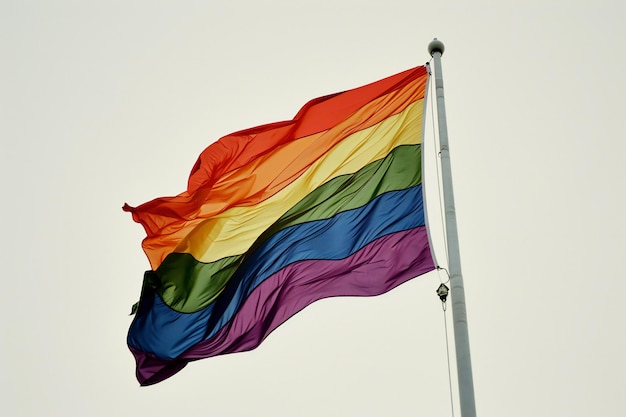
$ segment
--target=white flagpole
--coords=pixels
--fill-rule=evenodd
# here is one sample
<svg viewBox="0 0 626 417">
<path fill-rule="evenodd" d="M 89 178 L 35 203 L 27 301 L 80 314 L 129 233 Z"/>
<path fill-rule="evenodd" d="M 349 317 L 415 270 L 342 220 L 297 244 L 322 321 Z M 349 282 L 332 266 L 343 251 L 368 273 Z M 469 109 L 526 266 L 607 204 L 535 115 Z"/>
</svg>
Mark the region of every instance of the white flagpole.
<svg viewBox="0 0 626 417">
<path fill-rule="evenodd" d="M 476 413 L 467 321 L 464 287 L 461 266 L 451 169 L 445 108 L 443 82 L 441 66 L 441 57 L 444 51 L 444 44 L 436 38 L 428 44 L 428 50 L 434 60 L 438 123 L 444 207 L 445 211 L 446 232 L 451 291 L 452 312 L 453 320 L 461 415 L 463 417 L 475 417 Z"/>
</svg>

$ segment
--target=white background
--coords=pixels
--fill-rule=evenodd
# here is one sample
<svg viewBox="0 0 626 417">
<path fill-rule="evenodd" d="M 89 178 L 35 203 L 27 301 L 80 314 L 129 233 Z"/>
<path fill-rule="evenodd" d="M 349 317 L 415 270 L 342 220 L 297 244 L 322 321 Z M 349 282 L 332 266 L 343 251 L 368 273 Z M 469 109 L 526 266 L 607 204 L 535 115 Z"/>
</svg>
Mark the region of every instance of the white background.
<svg viewBox="0 0 626 417">
<path fill-rule="evenodd" d="M 144 232 L 120 207 L 183 191 L 188 173 L 200 152 L 211 142 L 233 131 L 291 118 L 308 99 L 362 85 L 428 61 L 427 45 L 434 36 L 444 41 L 443 70 L 461 252 L 465 281 L 478 415 L 483 416 L 623 416 L 626 362 L 624 257 L 626 248 L 624 209 L 626 132 L 623 115 L 626 65 L 625 5 L 619 1 L 369 1 L 365 0 L 265 1 L 4 1 L 0 3 L 1 202 L 0 411 L 5 416 L 450 416 L 443 313 L 434 291 L 443 277 L 434 271 L 379 297 L 331 299 L 316 303 L 281 326 L 256 351 L 193 362 L 179 374 L 155 386 L 140 389 L 134 377 L 134 361 L 126 346 L 130 306 L 137 300 L 147 260 L 139 246 Z M 429 119 L 426 141 L 434 140 Z M 433 222 L 433 236 L 440 232 L 439 220 Z"/>
</svg>

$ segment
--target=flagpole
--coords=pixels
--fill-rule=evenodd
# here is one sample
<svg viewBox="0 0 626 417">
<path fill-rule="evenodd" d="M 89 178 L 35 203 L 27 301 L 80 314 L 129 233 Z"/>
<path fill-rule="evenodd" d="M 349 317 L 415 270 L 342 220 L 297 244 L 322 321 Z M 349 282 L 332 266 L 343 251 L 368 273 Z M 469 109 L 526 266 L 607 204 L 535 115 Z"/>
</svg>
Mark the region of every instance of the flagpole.
<svg viewBox="0 0 626 417">
<path fill-rule="evenodd" d="M 444 44 L 436 38 L 428 44 L 428 51 L 434 60 L 438 123 L 442 177 L 443 198 L 444 202 L 448 256 L 451 292 L 452 310 L 459 392 L 461 417 L 475 417 L 476 413 L 470 351 L 464 287 L 461 266 L 452 179 L 445 108 L 443 82 L 441 66 L 441 57 L 444 51 Z"/>
</svg>

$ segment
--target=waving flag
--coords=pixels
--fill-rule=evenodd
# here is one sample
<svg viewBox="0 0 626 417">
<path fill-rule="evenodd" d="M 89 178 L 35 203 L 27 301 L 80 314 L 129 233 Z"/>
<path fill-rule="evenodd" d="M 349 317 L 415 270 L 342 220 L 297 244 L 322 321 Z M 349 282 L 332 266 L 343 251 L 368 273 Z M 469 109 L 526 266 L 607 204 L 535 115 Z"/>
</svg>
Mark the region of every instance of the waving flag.
<svg viewBox="0 0 626 417">
<path fill-rule="evenodd" d="M 362 87 L 309 101 L 292 120 L 252 128 L 225 136 L 204 150 L 192 170 L 186 191 L 174 197 L 158 198 L 137 207 L 123 206 L 148 233 L 142 244 L 153 269 L 145 274 L 141 298 L 128 335 L 128 344 L 137 361 L 137 379 L 143 386 L 159 382 L 178 372 L 190 361 L 228 353 L 253 350 L 279 325 L 314 301 L 331 296 L 371 296 L 381 294 L 410 279 L 434 269 L 425 222 L 422 192 L 421 148 L 427 74 L 426 67 L 417 67 Z"/>
</svg>

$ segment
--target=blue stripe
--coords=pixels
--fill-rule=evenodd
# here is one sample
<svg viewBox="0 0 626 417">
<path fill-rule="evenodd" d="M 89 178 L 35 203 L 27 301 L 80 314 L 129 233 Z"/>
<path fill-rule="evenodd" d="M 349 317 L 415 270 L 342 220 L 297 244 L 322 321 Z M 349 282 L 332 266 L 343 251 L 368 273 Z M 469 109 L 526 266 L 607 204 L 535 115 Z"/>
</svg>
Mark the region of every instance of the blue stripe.
<svg viewBox="0 0 626 417">
<path fill-rule="evenodd" d="M 421 184 L 411 188 L 382 194 L 363 207 L 340 213 L 331 218 L 297 225 L 280 231 L 269 239 L 243 262 L 216 301 L 200 311 L 192 313 L 182 313 L 172 310 L 154 293 L 152 305 L 136 316 L 129 330 L 128 341 L 130 346 L 164 359 L 173 359 L 198 342 L 209 339 L 231 319 L 252 291 L 263 281 L 289 264 L 303 260 L 324 259 L 336 260 L 346 258 L 374 240 L 389 234 L 425 225 Z"/>
</svg>

